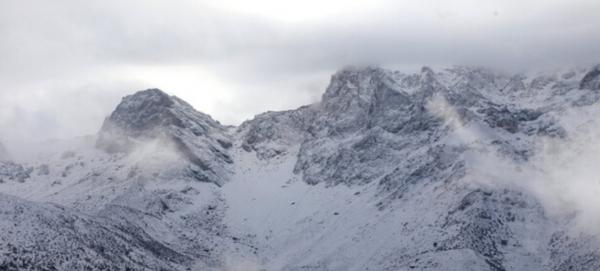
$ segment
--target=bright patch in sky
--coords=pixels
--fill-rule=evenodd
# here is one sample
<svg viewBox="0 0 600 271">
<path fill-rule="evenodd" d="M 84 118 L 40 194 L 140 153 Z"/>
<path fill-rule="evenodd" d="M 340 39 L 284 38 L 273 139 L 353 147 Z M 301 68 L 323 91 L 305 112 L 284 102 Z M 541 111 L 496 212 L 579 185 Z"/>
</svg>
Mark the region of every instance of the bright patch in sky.
<svg viewBox="0 0 600 271">
<path fill-rule="evenodd" d="M 290 1 L 268 0 L 240 1 L 238 0 L 223 0 L 219 1 L 213 1 L 208 4 L 223 10 L 276 20 L 284 22 L 307 22 L 323 20 L 331 20 L 335 21 L 335 17 L 353 13 L 360 12 L 377 7 L 384 1 L 380 0 L 356 0 L 352 1 L 340 0 L 331 0 L 327 1 L 319 0 Z"/>
<path fill-rule="evenodd" d="M 225 81 L 218 78 L 208 71 L 199 66 L 188 66 L 184 65 L 172 66 L 159 65 L 161 66 L 139 66 L 129 67 L 125 69 L 126 78 L 128 78 L 139 81 L 143 88 L 159 88 L 186 101 L 193 102 L 194 107 L 204 112 L 217 112 L 221 111 L 220 105 L 228 103 L 233 97 L 235 93 L 232 93 L 233 87 L 226 84 Z"/>
</svg>

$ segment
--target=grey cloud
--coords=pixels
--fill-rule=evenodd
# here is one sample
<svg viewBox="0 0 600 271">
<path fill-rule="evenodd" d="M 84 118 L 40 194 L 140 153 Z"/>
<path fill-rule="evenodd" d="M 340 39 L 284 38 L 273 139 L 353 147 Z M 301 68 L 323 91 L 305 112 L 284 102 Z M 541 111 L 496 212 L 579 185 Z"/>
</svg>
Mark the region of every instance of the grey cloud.
<svg viewBox="0 0 600 271">
<path fill-rule="evenodd" d="M 210 71 L 223 85 L 222 89 L 201 90 L 204 101 L 188 101 L 197 106 L 213 99 L 207 113 L 226 123 L 237 123 L 267 109 L 285 109 L 316 101 L 326 85 L 331 73 L 346 65 L 378 65 L 416 70 L 417 66 L 462 64 L 490 66 L 520 71 L 539 68 L 567 66 L 589 66 L 599 61 L 600 19 L 596 14 L 600 7 L 598 1 L 470 1 L 381 1 L 372 8 L 351 11 L 330 17 L 301 22 L 282 22 L 275 19 L 216 8 L 208 2 L 182 0 L 178 1 L 36 1 L 24 0 L 0 2 L 0 104 L 3 108 L 0 120 L 0 139 L 21 134 L 42 134 L 47 137 L 64 137 L 95 132 L 103 116 L 109 113 L 121 95 L 147 87 L 152 78 L 132 78 L 121 71 L 138 67 L 156 66 L 161 67 L 191 66 Z M 182 96 L 194 96 L 175 89 L 164 89 Z M 231 98 L 216 100 L 217 93 L 226 93 Z"/>
</svg>

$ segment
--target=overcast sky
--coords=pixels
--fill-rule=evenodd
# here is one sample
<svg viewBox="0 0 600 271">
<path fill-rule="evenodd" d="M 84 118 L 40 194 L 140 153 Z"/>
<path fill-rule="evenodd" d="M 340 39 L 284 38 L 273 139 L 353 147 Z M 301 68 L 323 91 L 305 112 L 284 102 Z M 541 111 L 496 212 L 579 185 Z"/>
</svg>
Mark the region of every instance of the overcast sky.
<svg viewBox="0 0 600 271">
<path fill-rule="evenodd" d="M 263 111 L 289 109 L 318 100 L 333 72 L 346 65 L 377 65 L 409 70 L 425 65 L 440 66 L 455 64 L 481 65 L 521 71 L 543 67 L 570 66 L 587 66 L 600 62 L 600 0 L 500 0 L 496 1 L 476 0 L 438 1 L 416 0 L 395 1 L 379 0 L 315 0 L 285 1 L 281 0 L 157 1 L 145 0 L 59 1 L 0 0 L 0 141 L 24 140 L 36 137 L 66 137 L 94 133 L 124 94 L 155 86 L 180 97 L 225 124 L 237 124 Z"/>
</svg>

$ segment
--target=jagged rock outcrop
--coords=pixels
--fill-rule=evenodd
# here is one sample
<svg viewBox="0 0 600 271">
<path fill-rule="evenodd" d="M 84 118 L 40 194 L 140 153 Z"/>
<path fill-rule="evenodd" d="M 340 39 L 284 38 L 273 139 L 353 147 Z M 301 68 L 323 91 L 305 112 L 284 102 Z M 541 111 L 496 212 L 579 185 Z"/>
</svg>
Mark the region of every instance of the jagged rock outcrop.
<svg viewBox="0 0 600 271">
<path fill-rule="evenodd" d="M 267 159 L 288 153 L 290 147 L 298 144 L 303 141 L 307 134 L 311 134 L 311 121 L 315 119 L 315 114 L 318 113 L 317 106 L 307 106 L 294 110 L 279 112 L 269 112 L 258 115 L 250 121 L 247 121 L 240 125 L 237 131 L 241 139 L 241 147 L 248 152 L 253 151 L 262 159 Z"/>
<path fill-rule="evenodd" d="M 22 183 L 26 181 L 35 170 L 31 167 L 25 167 L 22 165 L 14 162 L 8 161 L 0 161 L 0 183 L 11 182 L 18 182 Z"/>
<path fill-rule="evenodd" d="M 174 96 L 170 96 L 158 89 L 149 89 L 125 97 L 110 116 L 105 121 L 98 135 L 97 147 L 108 152 L 130 152 L 149 140 L 164 140 L 166 143 L 164 147 L 171 147 L 192 163 L 191 172 L 198 180 L 222 185 L 227 175 L 227 165 L 233 162 L 228 152 L 232 142 L 226 132 L 226 128 L 207 115 L 197 111 L 186 102 Z"/>
<path fill-rule="evenodd" d="M 585 74 L 585 76 L 581 79 L 580 86 L 581 89 L 598 90 L 600 90 L 600 65 L 598 65 Z"/>
<path fill-rule="evenodd" d="M 541 105 L 536 109 L 518 101 L 524 97 L 521 91 L 539 91 L 542 85 L 553 88 L 559 83 L 551 85 L 550 81 L 541 82 L 545 77 L 536 77 L 526 84 L 523 76 L 498 76 L 485 69 L 457 67 L 437 73 L 425 66 L 420 73 L 407 75 L 376 68 L 362 68 L 349 68 L 341 71 L 332 77 L 331 82 L 319 104 L 293 111 L 268 113 L 246 123 L 240 127 L 248 139 L 243 146 L 253 146 L 257 138 L 265 138 L 263 134 L 268 133 L 267 138 L 276 138 L 280 141 L 301 143 L 301 149 L 295 171 L 301 173 L 306 182 L 314 184 L 324 181 L 331 184 L 344 183 L 349 184 L 370 182 L 384 176 L 386 171 L 394 172 L 393 168 L 385 169 L 375 165 L 388 165 L 399 164 L 401 160 L 419 152 L 418 161 L 427 161 L 430 153 L 448 148 L 437 148 L 436 145 L 445 144 L 444 139 L 464 133 L 463 126 L 473 126 L 466 129 L 477 130 L 501 129 L 496 132 L 488 132 L 493 136 L 481 139 L 486 141 L 500 143 L 498 147 L 508 154 L 517 154 L 518 159 L 526 159 L 530 152 L 530 146 L 501 141 L 495 134 L 513 134 L 522 133 L 528 137 L 541 136 L 564 137 L 566 133 L 548 112 L 553 104 Z M 451 112 L 434 112 L 441 107 L 451 108 Z M 520 91 L 515 90 L 515 81 L 519 81 Z M 404 172 L 409 175 L 420 166 Z M 501 99 L 507 99 L 511 102 L 500 104 Z M 443 125 L 449 121 L 459 125 Z M 282 148 L 274 153 L 284 152 L 285 143 Z M 356 167 L 357 164 L 364 164 L 364 167 Z M 249 152 L 253 147 L 245 147 Z M 294 120 L 285 122 L 279 119 Z"/>
</svg>

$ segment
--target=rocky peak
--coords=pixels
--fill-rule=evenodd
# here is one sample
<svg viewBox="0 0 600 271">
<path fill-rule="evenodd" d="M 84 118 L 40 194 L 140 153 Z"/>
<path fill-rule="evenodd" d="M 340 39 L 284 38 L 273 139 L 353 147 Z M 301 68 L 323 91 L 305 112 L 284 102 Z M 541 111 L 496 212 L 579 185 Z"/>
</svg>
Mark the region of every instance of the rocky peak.
<svg viewBox="0 0 600 271">
<path fill-rule="evenodd" d="M 154 136 L 150 134 L 159 129 L 180 128 L 186 128 L 191 129 L 194 133 L 199 135 L 208 132 L 209 129 L 222 129 L 221 125 L 209 116 L 197 111 L 186 102 L 174 96 L 170 96 L 159 89 L 148 89 L 136 93 L 123 98 L 121 102 L 103 125 L 102 130 L 104 132 L 108 129 L 118 128 L 129 135 L 134 137 L 143 136 Z"/>
<path fill-rule="evenodd" d="M 365 126 L 373 119 L 372 116 L 379 114 L 388 109 L 395 104 L 403 104 L 409 102 L 408 94 L 399 88 L 392 73 L 381 68 L 369 67 L 364 68 L 348 68 L 340 71 L 333 76 L 329 85 L 322 99 L 321 105 L 324 112 L 322 120 L 327 127 L 332 127 L 338 132 L 350 132 Z"/>
<path fill-rule="evenodd" d="M 330 84 L 323 95 L 322 100 L 326 108 L 330 106 L 332 111 L 336 111 L 353 106 L 354 105 L 360 106 L 364 104 L 368 104 L 377 85 L 380 84 L 385 77 L 387 72 L 381 68 L 373 67 L 366 67 L 362 68 L 350 67 L 342 70 L 333 75 L 331 79 Z"/>
<path fill-rule="evenodd" d="M 193 164 L 193 173 L 203 181 L 208 181 L 220 184 L 225 177 L 226 165 L 233 163 L 227 151 L 231 146 L 231 141 L 223 126 L 208 115 L 197 111 L 190 105 L 177 97 L 169 95 L 158 89 L 147 89 L 123 98 L 112 114 L 106 119 L 98 135 L 96 146 L 101 149 L 110 153 L 117 152 L 129 152 L 135 150 L 137 146 L 147 140 L 157 139 L 166 140 L 173 144 L 178 152 Z"/>
<path fill-rule="evenodd" d="M 353 67 L 344 69 L 338 72 L 333 76 L 329 85 L 322 99 L 322 103 L 326 111 L 338 114 L 341 113 L 350 113 L 362 108 L 367 109 L 371 112 L 380 107 L 390 107 L 390 95 L 394 96 L 398 95 L 404 97 L 400 100 L 412 99 L 415 102 L 420 103 L 424 102 L 435 93 L 440 92 L 447 94 L 449 91 L 446 85 L 440 79 L 441 74 L 436 73 L 432 68 L 425 66 L 418 73 L 410 74 L 405 74 L 384 69 L 377 67 L 369 67 L 359 68 Z M 393 102 L 398 102 L 398 99 L 392 98 Z"/>
<path fill-rule="evenodd" d="M 512 81 L 522 83 L 526 79 L 520 76 L 505 76 L 480 68 L 458 67 L 437 72 L 428 67 L 423 67 L 420 72 L 409 75 L 387 71 L 379 68 L 345 69 L 334 75 L 322 101 L 321 110 L 310 123 L 311 136 L 303 141 L 295 171 L 302 174 L 305 181 L 312 184 L 321 182 L 353 184 L 375 180 L 383 177 L 381 169 L 369 170 L 376 167 L 370 163 L 401 164 L 409 157 L 416 162 L 411 170 L 390 168 L 394 180 L 404 180 L 411 176 L 423 177 L 424 172 L 435 174 L 446 174 L 431 167 L 442 157 L 453 157 L 455 163 L 447 166 L 458 170 L 463 166 L 458 158 L 470 142 L 454 139 L 465 136 L 465 131 L 486 131 L 480 140 L 499 145 L 498 149 L 510 159 L 526 159 L 531 153 L 529 146 L 508 141 L 492 143 L 499 138 L 519 137 L 521 141 L 534 141 L 537 136 L 564 137 L 564 129 L 547 112 L 510 97 L 515 93 L 501 91 L 504 86 L 511 86 Z M 457 125 L 448 121 L 458 117 Z M 453 147 L 445 147 L 449 141 Z M 363 165 L 356 169 L 353 165 Z"/>
<path fill-rule="evenodd" d="M 435 80 L 435 73 L 431 68 L 427 66 L 423 66 L 421 69 L 420 76 L 422 84 L 423 83 L 427 83 L 427 82 Z"/>
<path fill-rule="evenodd" d="M 583 78 L 580 83 L 580 89 L 600 90 L 600 64 L 593 68 L 588 72 L 586 74 Z"/>
</svg>

